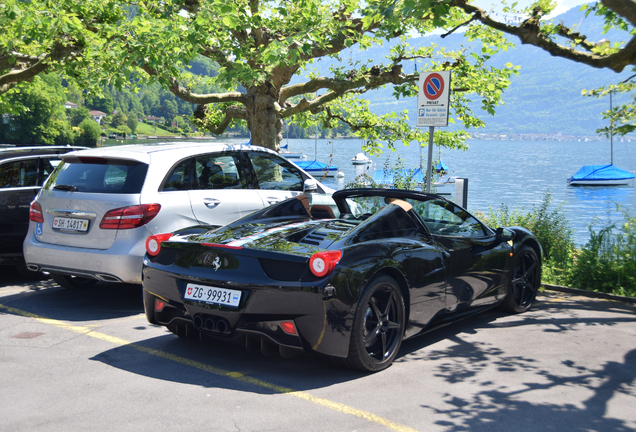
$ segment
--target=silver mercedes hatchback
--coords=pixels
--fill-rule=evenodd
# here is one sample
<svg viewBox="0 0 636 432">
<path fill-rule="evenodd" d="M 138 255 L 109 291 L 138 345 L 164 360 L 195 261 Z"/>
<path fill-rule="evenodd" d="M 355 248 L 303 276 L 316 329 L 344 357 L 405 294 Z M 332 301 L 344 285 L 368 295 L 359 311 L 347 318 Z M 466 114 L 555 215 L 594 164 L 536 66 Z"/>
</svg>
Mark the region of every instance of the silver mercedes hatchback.
<svg viewBox="0 0 636 432">
<path fill-rule="evenodd" d="M 97 280 L 141 284 L 141 272 L 146 240 L 150 235 L 171 232 L 181 228 L 202 224 L 221 226 L 261 208 L 304 192 L 332 193 L 333 191 L 290 162 L 271 150 L 244 144 L 232 144 L 187 142 L 181 143 L 137 145 L 99 148 L 68 153 L 47 180 L 31 205 L 29 230 L 23 245 L 25 261 L 29 270 L 49 272 L 57 283 L 66 288 L 77 289 L 93 285 Z"/>
</svg>

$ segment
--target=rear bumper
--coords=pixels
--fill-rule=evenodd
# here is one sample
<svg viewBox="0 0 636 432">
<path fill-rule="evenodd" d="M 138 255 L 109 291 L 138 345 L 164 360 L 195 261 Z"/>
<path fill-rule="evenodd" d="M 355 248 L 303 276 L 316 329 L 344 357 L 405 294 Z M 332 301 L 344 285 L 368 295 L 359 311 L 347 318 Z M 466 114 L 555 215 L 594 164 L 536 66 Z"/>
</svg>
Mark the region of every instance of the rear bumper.
<svg viewBox="0 0 636 432">
<path fill-rule="evenodd" d="M 194 328 L 202 334 L 244 344 L 251 350 L 257 347 L 267 355 L 277 348 L 282 356 L 294 350 L 311 351 L 337 357 L 346 357 L 348 353 L 350 332 L 354 309 L 336 297 L 326 296 L 324 286 L 310 286 L 271 284 L 248 285 L 238 284 L 231 286 L 243 292 L 240 306 L 235 309 L 182 300 L 188 280 L 203 284 L 201 279 L 191 278 L 183 274 L 176 274 L 145 266 L 143 271 L 144 303 L 147 318 L 152 323 L 167 326 L 187 325 Z M 290 334 L 284 331 L 280 322 L 293 321 L 297 334 Z M 164 302 L 162 311 L 155 311 L 155 299 Z"/>
<path fill-rule="evenodd" d="M 93 278 L 109 282 L 119 282 L 137 284 L 141 284 L 141 276 L 143 257 L 145 246 L 143 241 L 139 241 L 131 247 L 128 243 L 120 242 L 115 242 L 109 249 L 103 250 L 71 247 L 39 242 L 30 230 L 24 242 L 23 248 L 25 260 L 29 269 Z"/>
</svg>

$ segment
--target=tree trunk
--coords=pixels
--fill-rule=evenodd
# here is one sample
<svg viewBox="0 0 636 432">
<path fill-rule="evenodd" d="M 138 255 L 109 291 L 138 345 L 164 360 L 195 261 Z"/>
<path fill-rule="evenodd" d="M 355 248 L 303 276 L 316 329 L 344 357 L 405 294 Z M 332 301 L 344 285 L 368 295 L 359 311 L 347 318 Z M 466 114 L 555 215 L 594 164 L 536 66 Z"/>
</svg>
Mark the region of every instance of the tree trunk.
<svg viewBox="0 0 636 432">
<path fill-rule="evenodd" d="M 268 82 L 257 87 L 253 87 L 248 90 L 249 101 L 246 105 L 247 115 L 247 126 L 251 133 L 251 144 L 268 148 L 278 152 L 280 151 L 280 143 L 282 140 L 282 129 L 283 121 L 278 115 L 276 107 L 279 96 L 279 91 Z"/>
</svg>

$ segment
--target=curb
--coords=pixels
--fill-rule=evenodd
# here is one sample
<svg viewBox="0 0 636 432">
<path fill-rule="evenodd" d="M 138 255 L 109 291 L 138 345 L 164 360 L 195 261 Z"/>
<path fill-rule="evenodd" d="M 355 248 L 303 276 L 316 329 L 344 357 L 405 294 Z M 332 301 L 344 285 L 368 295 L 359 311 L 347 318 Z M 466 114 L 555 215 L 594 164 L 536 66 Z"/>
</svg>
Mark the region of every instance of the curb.
<svg viewBox="0 0 636 432">
<path fill-rule="evenodd" d="M 636 298 L 632 297 L 622 296 L 606 293 L 585 290 L 581 289 L 555 285 L 545 284 L 541 284 L 541 288 L 542 287 L 548 290 L 568 293 L 594 298 L 598 298 L 619 301 L 623 302 L 636 304 Z"/>
</svg>

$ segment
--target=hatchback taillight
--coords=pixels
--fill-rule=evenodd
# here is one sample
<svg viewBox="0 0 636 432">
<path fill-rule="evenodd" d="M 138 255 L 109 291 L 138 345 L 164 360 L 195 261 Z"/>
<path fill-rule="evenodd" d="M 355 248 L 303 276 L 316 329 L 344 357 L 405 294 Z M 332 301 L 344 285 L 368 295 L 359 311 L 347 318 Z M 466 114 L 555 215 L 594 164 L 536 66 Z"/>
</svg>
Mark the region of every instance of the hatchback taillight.
<svg viewBox="0 0 636 432">
<path fill-rule="evenodd" d="M 146 241 L 146 250 L 149 255 L 153 256 L 157 256 L 161 249 L 161 242 L 169 239 L 172 237 L 172 233 L 163 233 L 149 236 Z"/>
<path fill-rule="evenodd" d="M 32 221 L 38 223 L 44 223 L 42 209 L 40 204 L 35 200 L 31 202 L 30 207 L 29 217 L 30 221 Z"/>
<path fill-rule="evenodd" d="M 342 256 L 342 252 L 338 250 L 334 251 L 319 252 L 314 254 L 310 259 L 309 264 L 311 272 L 316 276 L 323 277 L 331 273 Z"/>
<path fill-rule="evenodd" d="M 161 208 L 161 204 L 145 204 L 143 205 L 129 206 L 108 211 L 103 217 L 99 226 L 102 229 L 130 229 L 139 227 L 144 225 L 151 221 L 159 212 Z"/>
</svg>

